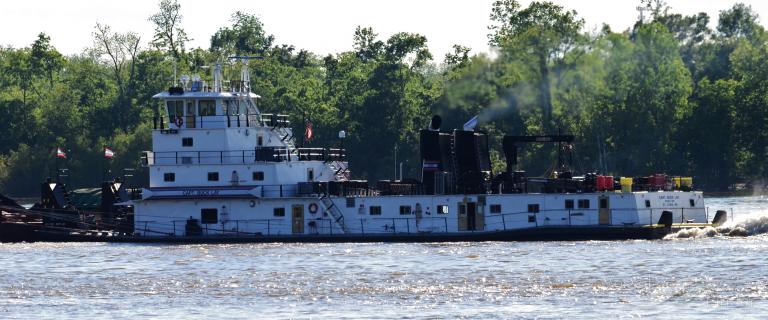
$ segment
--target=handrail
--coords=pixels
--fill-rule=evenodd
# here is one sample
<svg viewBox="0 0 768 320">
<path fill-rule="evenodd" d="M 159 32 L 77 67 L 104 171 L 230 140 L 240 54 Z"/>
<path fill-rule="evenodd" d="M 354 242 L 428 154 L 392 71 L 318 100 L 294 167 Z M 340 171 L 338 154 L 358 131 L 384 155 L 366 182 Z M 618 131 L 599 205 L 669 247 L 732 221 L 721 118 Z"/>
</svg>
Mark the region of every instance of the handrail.
<svg viewBox="0 0 768 320">
<path fill-rule="evenodd" d="M 686 210 L 702 210 L 702 208 L 686 207 L 654 207 L 652 208 L 608 208 L 610 220 L 608 225 L 615 225 L 616 218 L 614 213 L 629 212 L 634 211 L 638 213 L 638 223 L 640 218 L 640 213 L 647 212 L 649 220 L 647 225 L 656 225 L 658 219 L 664 211 L 668 211 L 674 213 L 680 211 L 680 223 L 687 223 L 685 215 Z M 574 213 L 597 212 L 599 213 L 601 209 L 585 208 L 575 209 L 556 209 L 540 210 L 536 212 L 520 211 L 522 212 L 511 212 L 485 215 L 486 219 L 496 217 L 501 217 L 502 230 L 507 230 L 505 217 L 509 216 L 526 214 L 535 216 L 534 222 L 536 227 L 540 227 L 539 222 L 538 215 L 542 213 L 560 213 L 568 215 L 568 226 L 573 226 L 572 217 Z M 658 213 L 656 219 L 653 218 L 655 213 Z M 706 219 L 708 223 L 708 213 Z M 487 226 L 490 223 L 486 222 Z"/>
<path fill-rule="evenodd" d="M 248 232 L 240 230 L 240 224 L 261 224 L 262 226 L 266 226 L 266 235 L 271 235 L 272 227 L 276 225 L 284 226 L 286 222 L 284 219 L 238 219 L 234 220 L 218 221 L 217 223 L 207 224 L 201 223 L 198 219 L 198 223 L 204 235 L 208 236 L 211 232 L 218 233 L 222 235 L 232 234 L 239 235 L 252 235 L 257 236 L 265 234 L 261 232 Z M 175 235 L 177 230 L 184 232 L 188 219 L 182 220 L 172 220 L 168 223 L 163 224 L 152 221 L 155 225 L 165 226 L 172 228 L 172 232 L 167 232 Z M 234 223 L 234 230 L 230 229 L 225 229 L 223 225 L 233 223 Z M 209 227 L 212 225 L 221 226 L 221 228 Z"/>
<path fill-rule="evenodd" d="M 393 225 L 384 225 L 385 231 L 391 230 L 391 233 L 398 233 L 398 226 L 397 221 L 406 221 L 406 228 L 405 233 L 411 233 L 411 226 L 410 221 L 415 221 L 415 233 L 423 232 L 419 228 L 419 222 L 426 220 L 442 220 L 443 222 L 444 231 L 448 233 L 448 217 L 423 217 L 419 218 L 415 217 L 394 217 L 392 218 L 370 218 L 370 220 L 384 220 L 391 221 Z"/>
<path fill-rule="evenodd" d="M 174 129 L 177 119 L 181 119 L 181 129 L 196 129 L 213 128 L 236 127 L 266 127 L 274 129 L 279 128 L 290 128 L 292 122 L 288 119 L 290 115 L 280 114 L 263 113 L 257 114 L 241 113 L 235 114 L 207 115 L 198 115 L 152 116 L 153 129 L 162 131 L 170 129 Z"/>
<path fill-rule="evenodd" d="M 422 217 L 387 217 L 377 218 L 365 216 L 367 217 L 356 219 L 359 223 L 350 223 L 348 227 L 359 234 L 374 233 L 405 233 L 409 234 L 430 231 L 434 231 L 435 224 L 427 221 L 442 221 L 442 232 L 449 232 L 448 216 Z M 238 235 L 250 235 L 254 236 L 280 234 L 280 231 L 274 232 L 275 228 L 283 228 L 291 224 L 291 220 L 287 218 L 279 219 L 238 219 L 210 224 L 199 223 L 203 235 L 217 234 L 226 235 L 231 234 Z M 489 215 L 485 216 L 484 229 L 494 226 L 501 230 L 511 230 L 507 227 L 505 217 L 527 214 L 535 215 L 535 227 L 547 226 L 539 223 L 539 214 L 544 213 L 558 212 L 568 216 L 568 222 L 554 224 L 559 225 L 574 226 L 571 216 L 575 213 L 592 212 L 599 212 L 600 209 L 553 209 L 536 212 L 511 212 Z M 183 232 L 188 219 L 182 220 L 172 220 L 164 223 L 153 221 L 136 221 L 136 231 L 142 231 L 147 234 L 176 235 L 178 230 Z M 333 219 L 320 217 L 314 218 L 305 218 L 305 227 L 310 228 L 307 234 L 334 234 L 334 228 L 338 229 Z M 648 211 L 650 220 L 648 225 L 657 225 L 654 217 L 658 219 L 663 211 L 680 211 L 684 218 L 686 207 L 677 207 L 673 208 L 621 208 L 609 209 L 611 213 L 611 220 L 609 225 L 617 225 L 613 213 L 625 211 Z M 260 225 L 262 231 L 241 231 L 241 225 Z M 428 224 L 432 229 L 427 231 L 423 229 L 424 224 Z M 383 225 L 374 222 L 388 222 Z M 502 219 L 491 219 L 498 216 Z M 654 215 L 654 209 L 659 215 Z"/>
<path fill-rule="evenodd" d="M 159 151 L 157 152 L 147 151 L 146 165 L 164 164 L 168 165 L 177 164 L 242 164 L 295 161 L 287 155 L 289 148 L 283 147 L 258 147 L 252 150 L 230 150 L 208 151 Z M 346 157 L 346 153 L 344 149 L 333 148 L 295 148 L 298 152 L 298 161 L 345 161 Z M 317 153 L 317 149 L 323 150 Z"/>
</svg>

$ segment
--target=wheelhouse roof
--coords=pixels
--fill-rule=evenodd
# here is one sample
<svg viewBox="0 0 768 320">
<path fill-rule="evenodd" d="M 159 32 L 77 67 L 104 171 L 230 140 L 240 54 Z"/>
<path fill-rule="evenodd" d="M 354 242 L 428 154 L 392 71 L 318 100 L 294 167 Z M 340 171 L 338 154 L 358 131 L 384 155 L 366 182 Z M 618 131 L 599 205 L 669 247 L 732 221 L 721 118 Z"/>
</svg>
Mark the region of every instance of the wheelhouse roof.
<svg viewBox="0 0 768 320">
<path fill-rule="evenodd" d="M 173 95 L 166 91 L 153 95 L 153 99 L 172 100 L 178 99 L 201 98 L 237 98 L 241 97 L 258 98 L 262 98 L 258 95 L 253 93 L 221 92 L 204 92 L 186 91 L 182 94 L 173 94 Z"/>
</svg>

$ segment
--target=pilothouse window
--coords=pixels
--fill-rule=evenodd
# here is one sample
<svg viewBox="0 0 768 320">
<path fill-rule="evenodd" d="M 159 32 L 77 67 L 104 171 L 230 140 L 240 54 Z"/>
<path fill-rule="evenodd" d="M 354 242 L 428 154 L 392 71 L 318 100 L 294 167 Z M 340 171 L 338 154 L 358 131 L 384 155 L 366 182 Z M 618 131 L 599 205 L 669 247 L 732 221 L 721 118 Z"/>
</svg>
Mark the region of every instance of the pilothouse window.
<svg viewBox="0 0 768 320">
<path fill-rule="evenodd" d="M 215 100 L 199 100 L 198 104 L 199 110 L 199 115 L 202 116 L 212 116 L 216 114 Z"/>
<path fill-rule="evenodd" d="M 182 117 L 184 113 L 184 105 L 183 101 L 167 101 L 167 110 L 169 118 L 170 119 L 172 120 L 178 117 Z"/>
</svg>

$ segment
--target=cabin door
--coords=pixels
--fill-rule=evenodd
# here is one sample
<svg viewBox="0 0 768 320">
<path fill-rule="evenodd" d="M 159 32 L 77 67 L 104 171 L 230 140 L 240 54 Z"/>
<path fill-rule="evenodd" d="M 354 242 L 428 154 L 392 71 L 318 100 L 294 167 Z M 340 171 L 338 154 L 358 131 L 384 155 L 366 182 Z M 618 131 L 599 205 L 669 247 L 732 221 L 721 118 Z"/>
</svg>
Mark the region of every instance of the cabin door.
<svg viewBox="0 0 768 320">
<path fill-rule="evenodd" d="M 484 213 L 485 205 L 480 205 L 479 203 L 476 207 L 475 220 L 474 218 L 475 223 L 474 228 L 473 230 L 478 231 L 484 230 Z"/>
<path fill-rule="evenodd" d="M 304 234 L 304 205 L 292 205 L 292 234 Z"/>
<path fill-rule="evenodd" d="M 599 224 L 602 225 L 607 225 L 611 224 L 611 215 L 609 201 L 609 197 L 603 195 L 599 197 L 598 202 Z"/>
<path fill-rule="evenodd" d="M 186 115 L 185 119 L 186 127 L 189 128 L 195 128 L 196 126 L 196 117 L 197 113 L 196 110 L 195 101 L 190 100 L 186 102 Z"/>
<path fill-rule="evenodd" d="M 459 202 L 457 207 L 458 229 L 460 231 L 466 231 L 467 229 L 467 207 L 465 203 L 463 202 Z"/>
<path fill-rule="evenodd" d="M 470 231 L 474 231 L 477 230 L 477 204 L 474 202 L 467 202 L 466 204 L 466 208 L 467 216 L 466 214 L 467 222 L 467 226 L 466 230 Z"/>
</svg>

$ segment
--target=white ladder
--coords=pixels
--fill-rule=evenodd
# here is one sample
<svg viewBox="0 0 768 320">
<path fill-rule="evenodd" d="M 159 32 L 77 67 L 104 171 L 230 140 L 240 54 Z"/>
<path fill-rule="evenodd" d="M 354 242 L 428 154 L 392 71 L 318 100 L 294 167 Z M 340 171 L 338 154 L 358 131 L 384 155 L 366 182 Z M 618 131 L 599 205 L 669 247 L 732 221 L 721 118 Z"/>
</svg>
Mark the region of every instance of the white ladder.
<svg viewBox="0 0 768 320">
<path fill-rule="evenodd" d="M 327 212 L 332 216 L 338 227 L 342 230 L 344 234 L 348 234 L 350 232 L 344 222 L 344 216 L 338 208 L 333 202 L 332 200 L 325 195 L 323 195 L 319 198 L 324 206 Z"/>
<path fill-rule="evenodd" d="M 345 181 L 349 180 L 348 169 L 344 163 L 340 161 L 333 161 L 329 163 L 328 162 L 328 167 L 334 172 L 334 176 L 337 182 L 338 181 Z"/>
<path fill-rule="evenodd" d="M 282 141 L 286 144 L 286 148 L 288 149 L 288 154 L 298 156 L 298 151 L 295 145 L 293 137 L 291 133 L 289 133 L 287 129 L 283 127 L 274 127 L 273 131 L 274 130 Z"/>
</svg>

